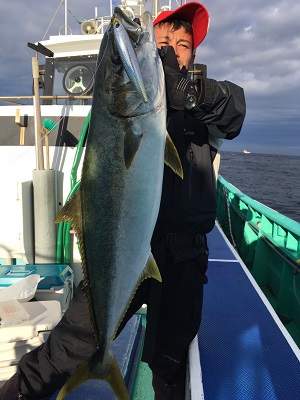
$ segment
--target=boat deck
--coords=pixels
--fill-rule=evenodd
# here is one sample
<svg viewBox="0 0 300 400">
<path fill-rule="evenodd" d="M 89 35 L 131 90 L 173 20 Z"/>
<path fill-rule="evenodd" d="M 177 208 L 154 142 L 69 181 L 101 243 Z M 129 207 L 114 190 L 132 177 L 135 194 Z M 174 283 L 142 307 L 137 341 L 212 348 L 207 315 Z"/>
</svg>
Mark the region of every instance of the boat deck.
<svg viewBox="0 0 300 400">
<path fill-rule="evenodd" d="M 243 399 L 276 400 L 298 400 L 300 391 L 300 352 L 263 294 L 237 254 L 232 248 L 217 226 L 209 235 L 210 261 L 208 271 L 209 284 L 205 288 L 202 324 L 198 336 L 191 345 L 189 378 L 191 391 L 187 395 L 187 400 L 239 400 Z M 131 400 L 153 400 L 153 390 L 151 386 L 151 373 L 146 364 L 138 362 L 143 334 L 142 318 L 137 316 L 120 339 L 116 344 L 118 362 L 122 363 L 124 375 L 131 392 Z M 100 395 L 103 400 L 115 399 L 114 394 L 103 381 L 90 381 L 66 398 L 72 400 L 85 398 L 98 399 Z M 129 348 L 133 352 L 130 356 Z"/>
<path fill-rule="evenodd" d="M 300 391 L 300 350 L 295 344 L 243 263 L 216 226 L 209 236 L 210 260 L 208 272 L 209 283 L 206 288 L 202 322 L 197 340 L 200 351 L 200 361 L 202 373 L 203 391 L 202 397 L 193 396 L 193 392 L 199 394 L 201 378 L 194 368 L 192 382 L 192 399 L 219 400 L 261 399 L 272 400 L 298 399 Z M 199 351 L 194 342 L 193 351 Z"/>
</svg>

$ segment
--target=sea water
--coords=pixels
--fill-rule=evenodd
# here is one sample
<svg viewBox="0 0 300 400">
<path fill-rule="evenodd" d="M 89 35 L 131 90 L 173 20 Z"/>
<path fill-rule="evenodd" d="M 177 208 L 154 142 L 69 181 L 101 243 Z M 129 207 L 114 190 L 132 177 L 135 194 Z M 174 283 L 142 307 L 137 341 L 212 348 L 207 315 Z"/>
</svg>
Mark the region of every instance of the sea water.
<svg viewBox="0 0 300 400">
<path fill-rule="evenodd" d="M 240 190 L 245 194 L 255 200 L 300 223 L 300 157 L 295 156 L 268 154 L 259 154 L 253 153 L 249 154 L 221 151 L 221 160 L 219 172 L 222 177 Z"/>
</svg>

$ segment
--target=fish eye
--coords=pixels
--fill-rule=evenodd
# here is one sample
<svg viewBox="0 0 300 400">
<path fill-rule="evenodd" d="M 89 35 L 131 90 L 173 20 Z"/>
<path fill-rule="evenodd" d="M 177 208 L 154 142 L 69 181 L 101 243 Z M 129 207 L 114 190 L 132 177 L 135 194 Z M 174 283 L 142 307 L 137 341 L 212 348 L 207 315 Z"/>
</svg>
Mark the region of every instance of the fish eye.
<svg viewBox="0 0 300 400">
<path fill-rule="evenodd" d="M 113 63 L 119 65 L 117 64 L 121 64 L 122 60 L 121 62 L 121 56 L 120 58 L 119 54 L 114 54 L 112 57 L 112 61 Z"/>
</svg>

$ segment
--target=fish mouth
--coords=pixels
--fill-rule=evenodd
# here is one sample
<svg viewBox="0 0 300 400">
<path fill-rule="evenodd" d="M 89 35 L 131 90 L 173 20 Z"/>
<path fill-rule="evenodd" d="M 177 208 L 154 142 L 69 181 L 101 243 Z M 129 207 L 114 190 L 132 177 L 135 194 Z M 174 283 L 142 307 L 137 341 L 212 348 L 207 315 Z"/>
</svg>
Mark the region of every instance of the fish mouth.
<svg viewBox="0 0 300 400">
<path fill-rule="evenodd" d="M 116 17 L 127 32 L 131 40 L 136 44 L 138 44 L 141 40 L 143 36 L 144 32 L 139 19 L 138 18 L 134 18 L 127 12 L 121 8 L 116 6 L 114 10 L 113 21 Z"/>
<path fill-rule="evenodd" d="M 112 20 L 113 33 L 117 49 L 124 68 L 129 78 L 136 90 L 146 104 L 148 101 L 147 95 L 136 53 L 134 47 L 138 46 L 145 35 L 145 32 L 140 24 L 134 20 L 120 8 L 116 6 Z"/>
</svg>

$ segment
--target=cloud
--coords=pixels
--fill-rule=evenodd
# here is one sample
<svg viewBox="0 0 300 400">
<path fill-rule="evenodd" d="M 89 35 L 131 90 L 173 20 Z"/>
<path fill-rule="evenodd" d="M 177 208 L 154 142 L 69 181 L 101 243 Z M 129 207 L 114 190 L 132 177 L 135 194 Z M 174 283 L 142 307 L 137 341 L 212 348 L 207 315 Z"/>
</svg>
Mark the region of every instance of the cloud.
<svg viewBox="0 0 300 400">
<path fill-rule="evenodd" d="M 208 64 L 208 75 L 219 80 L 225 79 L 236 83 L 244 88 L 247 102 L 247 115 L 241 135 L 232 142 L 224 143 L 225 147 L 242 147 L 243 143 L 251 145 L 251 140 L 256 149 L 261 148 L 261 152 L 271 152 L 299 154 L 300 141 L 299 132 L 300 119 L 299 106 L 300 58 L 300 33 L 299 29 L 300 5 L 291 1 L 246 1 L 233 0 L 225 2 L 214 2 L 207 5 L 211 18 L 210 30 L 204 43 L 199 49 L 199 53 L 196 60 Z"/>
<path fill-rule="evenodd" d="M 265 137 L 269 142 L 269 148 L 276 152 L 290 152 L 294 147 L 299 155 L 300 138 L 299 131 L 300 121 L 299 108 L 300 98 L 299 93 L 300 71 L 300 4 L 292 0 L 279 1 L 275 0 L 246 0 L 209 1 L 203 0 L 203 4 L 207 7 L 211 19 L 209 33 L 197 52 L 196 62 L 207 64 L 209 77 L 219 80 L 228 80 L 244 87 L 247 103 L 247 117 L 240 137 L 227 144 L 233 146 L 242 146 L 255 139 L 254 145 L 265 151 Z M 42 39 L 47 30 L 47 37 L 58 34 L 64 23 L 64 3 L 58 8 L 60 1 L 36 0 L 14 0 L 4 4 L 0 17 L 0 34 L 3 39 L 0 45 L 1 52 L 0 77 L 0 95 L 31 94 L 31 57 L 35 55 L 33 51 L 27 47 L 27 42 L 35 42 Z M 95 6 L 98 6 L 98 15 L 109 15 L 109 2 L 90 0 L 73 0 L 68 2 L 68 22 L 73 34 L 80 34 L 80 25 L 78 21 L 93 18 L 95 14 Z M 147 8 L 152 12 L 152 2 L 148 1 Z M 50 23 L 57 10 L 56 18 Z"/>
</svg>

